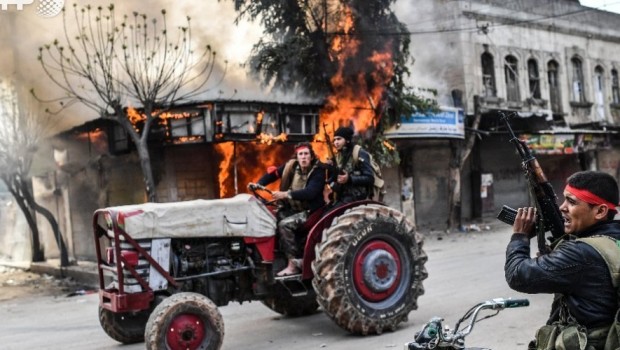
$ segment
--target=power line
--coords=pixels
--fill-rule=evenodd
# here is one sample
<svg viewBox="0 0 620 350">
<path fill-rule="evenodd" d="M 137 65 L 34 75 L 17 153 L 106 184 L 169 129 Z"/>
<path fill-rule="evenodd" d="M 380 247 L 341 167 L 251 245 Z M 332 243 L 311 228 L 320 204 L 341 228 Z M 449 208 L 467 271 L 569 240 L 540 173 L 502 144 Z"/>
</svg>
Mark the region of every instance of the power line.
<svg viewBox="0 0 620 350">
<path fill-rule="evenodd" d="M 358 31 L 354 33 L 339 32 L 332 32 L 326 34 L 330 35 L 339 35 L 348 36 L 365 35 L 388 36 L 420 35 L 428 34 L 451 33 L 457 32 L 476 31 L 480 30 L 480 27 L 476 26 L 475 27 L 453 28 L 440 29 L 416 31 L 409 31 L 405 32 L 399 31 Z M 591 8 L 583 6 L 581 9 L 564 13 L 532 19 L 522 20 L 515 20 L 507 23 L 491 24 L 487 25 L 485 29 L 517 25 L 531 23 L 570 16 L 599 9 L 600 8 Z M 607 6 L 620 3 L 620 2 L 604 5 Z"/>
</svg>

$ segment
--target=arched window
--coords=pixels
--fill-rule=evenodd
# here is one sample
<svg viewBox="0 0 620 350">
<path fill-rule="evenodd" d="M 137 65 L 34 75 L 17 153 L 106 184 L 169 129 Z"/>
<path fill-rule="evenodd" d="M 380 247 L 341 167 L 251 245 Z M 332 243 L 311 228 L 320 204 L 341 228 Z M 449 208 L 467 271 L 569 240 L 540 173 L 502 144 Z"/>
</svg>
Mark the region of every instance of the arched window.
<svg viewBox="0 0 620 350">
<path fill-rule="evenodd" d="M 612 69 L 611 74 L 612 83 L 611 81 L 612 95 L 612 103 L 615 104 L 620 104 L 620 84 L 618 75 L 618 71 L 616 69 Z"/>
<path fill-rule="evenodd" d="M 486 52 L 481 55 L 481 62 L 483 82 L 484 96 L 489 97 L 496 97 L 496 90 L 494 68 L 494 58 L 490 53 Z"/>
<path fill-rule="evenodd" d="M 537 61 L 534 59 L 529 59 L 527 64 L 528 68 L 529 88 L 529 92 L 530 98 L 541 99 L 540 84 L 540 79 Z"/>
<path fill-rule="evenodd" d="M 574 57 L 571 59 L 572 69 L 572 101 L 581 103 L 586 102 L 585 93 L 584 83 L 583 68 L 582 61 L 578 57 Z"/>
<path fill-rule="evenodd" d="M 562 113 L 561 94 L 559 80 L 559 64 L 554 60 L 550 60 L 547 65 L 547 74 L 550 93 L 549 99 L 550 103 L 551 110 L 555 113 Z"/>
<path fill-rule="evenodd" d="M 518 102 L 520 99 L 518 77 L 518 60 L 513 56 L 510 55 L 505 58 L 504 71 L 505 69 L 505 75 L 507 98 L 508 101 Z"/>
<path fill-rule="evenodd" d="M 599 120 L 605 120 L 605 95 L 604 91 L 605 87 L 604 76 L 604 69 L 600 66 L 596 66 L 594 74 L 594 97 L 596 116 Z"/>
</svg>

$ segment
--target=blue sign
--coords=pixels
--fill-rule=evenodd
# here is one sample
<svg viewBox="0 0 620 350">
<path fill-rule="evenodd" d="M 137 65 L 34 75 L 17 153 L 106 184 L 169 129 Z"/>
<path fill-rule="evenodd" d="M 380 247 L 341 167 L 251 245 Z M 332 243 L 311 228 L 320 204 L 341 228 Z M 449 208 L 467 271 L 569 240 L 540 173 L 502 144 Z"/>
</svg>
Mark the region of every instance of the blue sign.
<svg viewBox="0 0 620 350">
<path fill-rule="evenodd" d="M 438 113 L 425 113 L 427 114 L 417 113 L 408 117 L 402 116 L 400 125 L 394 126 L 385 132 L 385 136 L 392 139 L 397 138 L 453 138 L 464 139 L 464 113 L 462 109 L 446 107 L 442 107 Z"/>
</svg>

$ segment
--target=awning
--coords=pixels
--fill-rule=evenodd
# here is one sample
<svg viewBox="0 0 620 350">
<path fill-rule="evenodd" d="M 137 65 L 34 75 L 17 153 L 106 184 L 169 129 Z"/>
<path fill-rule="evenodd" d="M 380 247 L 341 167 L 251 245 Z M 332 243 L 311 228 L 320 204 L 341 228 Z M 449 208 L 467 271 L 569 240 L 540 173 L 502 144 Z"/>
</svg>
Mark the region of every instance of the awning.
<svg viewBox="0 0 620 350">
<path fill-rule="evenodd" d="M 518 138 L 526 141 L 528 146 L 533 154 L 570 154 L 586 152 L 586 151 L 607 149 L 611 148 L 610 135 L 614 132 L 599 130 L 573 129 L 563 129 L 561 130 L 545 130 L 532 134 L 519 134 Z"/>
</svg>

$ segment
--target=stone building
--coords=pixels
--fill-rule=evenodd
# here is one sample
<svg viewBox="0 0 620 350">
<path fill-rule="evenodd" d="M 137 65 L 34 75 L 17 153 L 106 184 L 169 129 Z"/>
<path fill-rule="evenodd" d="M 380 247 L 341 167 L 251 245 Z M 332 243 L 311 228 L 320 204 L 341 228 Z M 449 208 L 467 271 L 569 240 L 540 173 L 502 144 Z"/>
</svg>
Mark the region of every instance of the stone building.
<svg viewBox="0 0 620 350">
<path fill-rule="evenodd" d="M 620 86 L 618 76 L 620 68 L 620 15 L 581 6 L 577 0 L 418 0 L 415 4 L 402 1 L 397 3 L 399 16 L 412 33 L 412 53 L 415 59 L 411 78 L 414 85 L 436 90 L 440 105 L 453 105 L 464 108 L 467 127 L 479 116 L 478 138 L 462 172 L 462 218 L 471 219 L 495 215 L 504 203 L 514 207 L 528 204 L 528 194 L 520 162 L 498 112 L 515 116 L 510 120 L 516 133 L 529 139 L 530 144 L 560 198 L 566 176 L 577 170 L 592 169 L 606 171 L 618 178 L 620 153 L 617 130 L 620 125 Z M 400 142 L 405 161 L 405 175 L 413 179 L 418 227 L 445 227 L 449 180 L 450 140 L 419 138 L 413 135 L 409 140 Z"/>
</svg>

